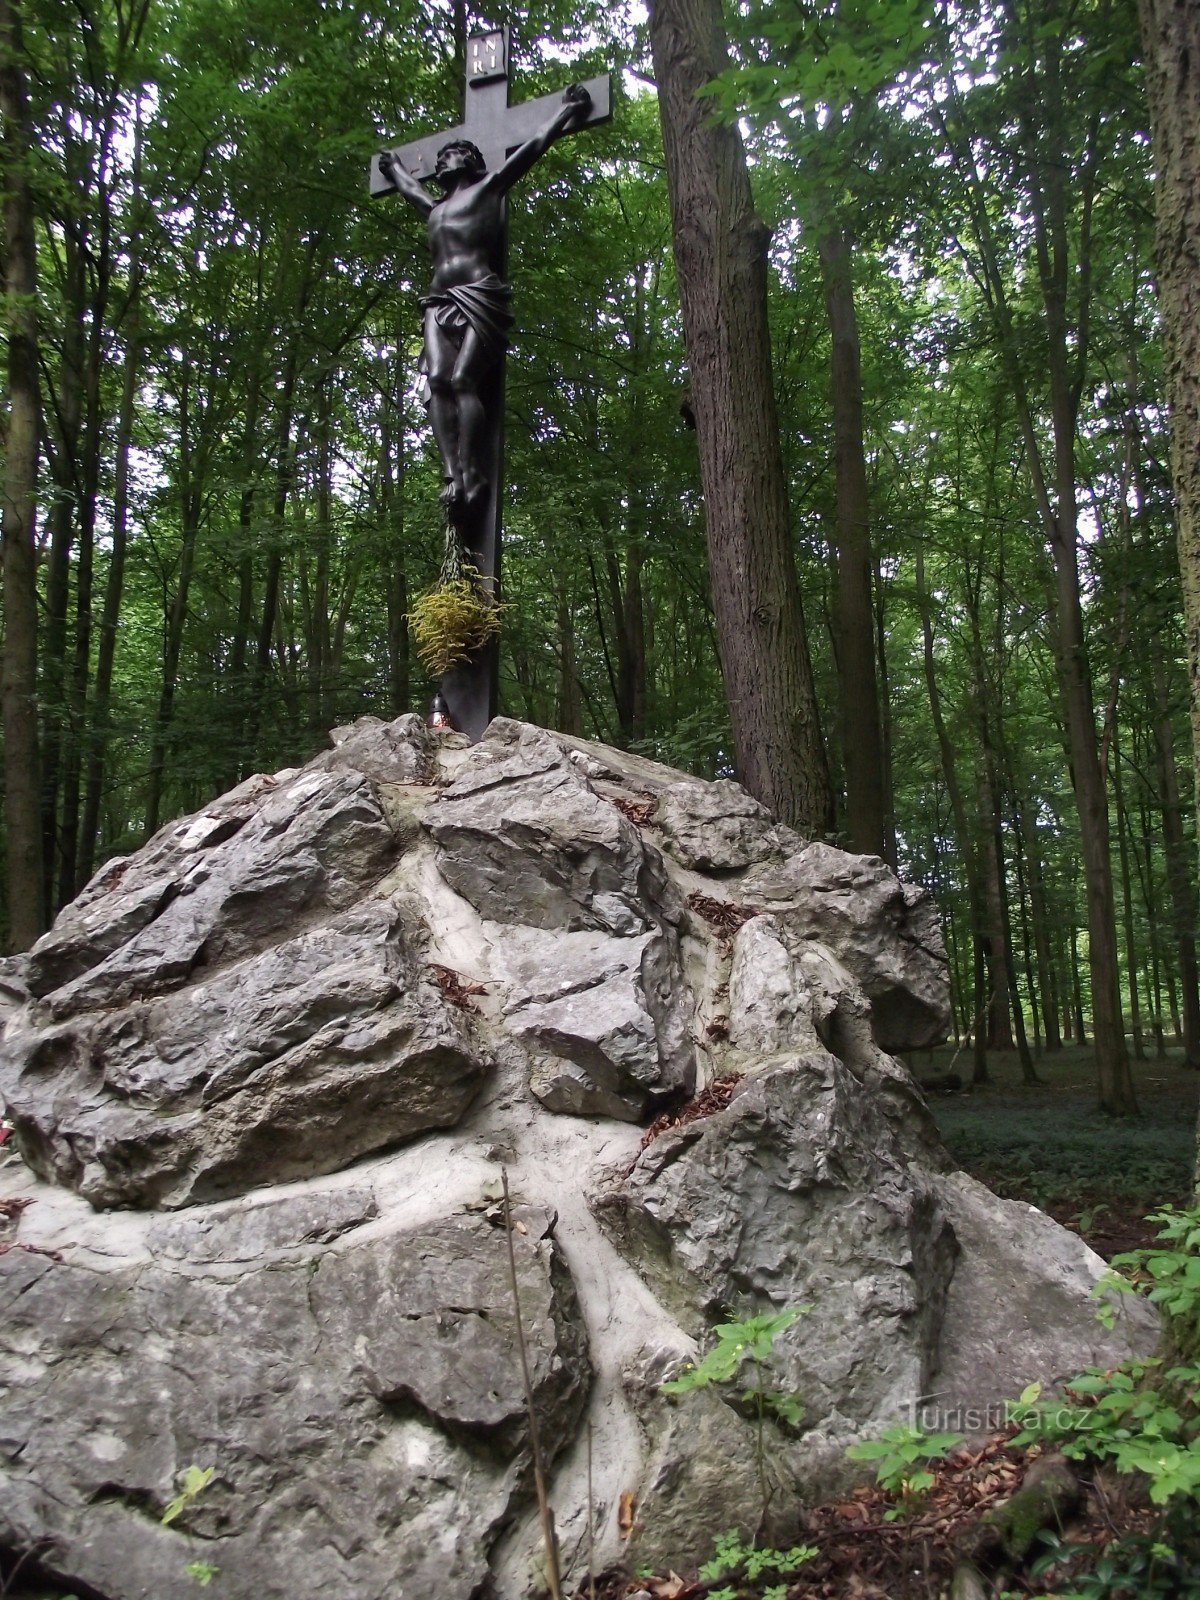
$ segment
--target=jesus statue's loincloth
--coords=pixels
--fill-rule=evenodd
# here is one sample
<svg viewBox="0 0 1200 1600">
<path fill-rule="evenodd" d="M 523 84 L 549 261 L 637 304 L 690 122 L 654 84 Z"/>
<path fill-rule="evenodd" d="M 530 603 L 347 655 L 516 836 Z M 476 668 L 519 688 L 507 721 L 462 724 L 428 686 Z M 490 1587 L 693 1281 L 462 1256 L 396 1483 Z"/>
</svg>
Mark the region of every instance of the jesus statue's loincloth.
<svg viewBox="0 0 1200 1600">
<path fill-rule="evenodd" d="M 437 323 L 459 344 L 469 328 L 475 332 L 481 349 L 490 360 L 498 360 L 508 345 L 508 335 L 514 319 L 511 307 L 511 289 L 493 272 L 477 282 L 434 291 L 420 300 L 422 309 L 432 309 Z"/>
</svg>

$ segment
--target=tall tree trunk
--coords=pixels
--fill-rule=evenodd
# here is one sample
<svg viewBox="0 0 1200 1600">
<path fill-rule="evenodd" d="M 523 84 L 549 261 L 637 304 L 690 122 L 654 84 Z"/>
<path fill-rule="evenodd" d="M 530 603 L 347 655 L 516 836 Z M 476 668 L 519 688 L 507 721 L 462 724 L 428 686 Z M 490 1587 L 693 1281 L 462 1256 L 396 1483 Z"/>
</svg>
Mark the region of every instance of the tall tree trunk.
<svg viewBox="0 0 1200 1600">
<path fill-rule="evenodd" d="M 186 351 L 179 383 L 179 448 L 181 544 L 176 590 L 164 619 L 163 665 L 158 708 L 151 741 L 145 826 L 146 837 L 153 835 L 160 825 L 168 740 L 174 712 L 174 704 L 202 504 L 202 487 L 195 475 L 191 412 L 192 363 Z"/>
<path fill-rule="evenodd" d="M 1009 300 L 1010 288 L 1001 266 L 987 192 L 974 148 L 945 122 L 942 127 L 966 173 L 985 289 L 1022 434 L 1034 498 L 1053 561 L 1055 580 L 1052 634 L 1067 729 L 1072 781 L 1079 819 L 1100 1109 L 1111 1115 L 1137 1114 L 1122 1017 L 1106 788 L 1099 757 L 1090 670 L 1080 594 L 1076 438 L 1078 409 L 1089 352 L 1092 219 L 1098 168 L 1098 118 L 1092 117 L 1072 189 L 1068 191 L 1069 160 L 1065 130 L 1066 109 L 1060 77 L 1065 35 L 1055 26 L 1034 31 L 1026 14 L 1012 2 L 1002 8 L 1017 53 L 1028 60 L 1021 114 L 1022 150 L 1036 274 L 1042 300 L 1053 456 L 1048 461 L 1023 365 L 1022 342 Z M 1081 216 L 1077 259 L 1072 259 L 1070 245 L 1072 208 Z"/>
<path fill-rule="evenodd" d="M 1178 510 L 1177 530 L 1189 666 L 1196 797 L 1200 805 L 1200 262 L 1200 144 L 1195 133 L 1200 124 L 1200 9 L 1190 0 L 1139 0 L 1157 174 L 1157 253 L 1167 398 L 1171 421 L 1171 463 Z M 1195 1179 L 1200 1188 L 1200 1141 L 1198 1137 Z"/>
<path fill-rule="evenodd" d="M 986 944 L 990 986 L 990 997 L 988 1034 L 990 1047 L 1002 1051 L 1013 1051 L 1012 1019 L 1015 1008 L 1015 998 L 1010 991 L 1003 886 L 1004 862 L 997 801 L 990 772 L 990 758 L 985 748 L 979 776 L 980 853 L 986 921 Z"/>
<path fill-rule="evenodd" d="M 1163 963 L 1160 946 L 1160 920 L 1155 868 L 1156 847 L 1157 843 L 1151 821 L 1150 810 L 1143 792 L 1138 808 L 1140 822 L 1141 848 L 1139 874 L 1148 929 L 1151 960 L 1151 982 L 1155 1000 L 1153 1019 L 1156 1058 L 1163 1059 L 1166 1053 L 1162 1022 L 1161 992 Z M 1181 1036 L 1171 962 L 1165 962 L 1169 999 L 1175 1037 L 1178 1043 Z"/>
<path fill-rule="evenodd" d="M 986 1003 L 987 985 L 983 951 L 986 916 L 980 864 L 957 770 L 957 755 L 946 727 L 937 679 L 932 616 L 925 579 L 923 546 L 918 542 L 916 558 L 916 591 L 922 626 L 924 672 L 932 717 L 966 881 L 970 911 L 975 983 L 975 1014 L 969 1029 L 973 1042 L 974 1082 L 981 1083 L 988 1080 L 986 1053 L 987 1039 L 983 1018 L 990 1008 Z"/>
<path fill-rule="evenodd" d="M 332 533 L 333 486 L 332 479 L 331 374 L 319 384 L 316 406 L 317 462 L 316 524 L 311 541 L 315 545 L 316 559 L 308 616 L 306 620 L 307 723 L 310 734 L 317 738 L 328 730 L 327 708 L 332 651 L 330 616 L 330 556 Z"/>
<path fill-rule="evenodd" d="M 1013 854 L 1017 888 L 1017 901 L 1020 918 L 1022 959 L 1029 1000 L 1034 1038 L 1034 1056 L 1039 1059 L 1042 1053 L 1041 990 L 1034 963 L 1034 944 L 1031 933 L 1030 924 L 1027 864 L 1024 857 L 1023 837 L 1019 824 L 1013 828 L 1014 849 Z"/>
<path fill-rule="evenodd" d="M 388 696 L 391 715 L 396 718 L 409 710 L 410 688 L 409 684 L 408 591 L 404 544 L 405 461 L 403 420 L 400 408 L 401 382 L 398 372 L 395 395 L 385 395 L 381 410 L 381 445 L 379 463 L 380 498 L 383 527 L 383 570 L 387 615 Z"/>
<path fill-rule="evenodd" d="M 1070 933 L 1070 957 L 1073 1013 L 1073 1034 L 1075 1044 L 1082 1049 L 1087 1043 L 1087 1035 L 1083 1007 L 1081 973 L 1078 945 L 1078 926 L 1073 912 Z"/>
<path fill-rule="evenodd" d="M 86 883 L 94 870 L 109 730 L 111 689 L 118 634 L 128 539 L 130 458 L 141 347 L 137 292 L 134 288 L 127 326 L 123 384 L 117 432 L 111 550 L 99 632 L 91 739 L 89 745 L 86 788 L 80 839 L 79 880 Z"/>
<path fill-rule="evenodd" d="M 230 752 L 226 777 L 230 785 L 245 774 L 246 752 L 245 730 L 249 707 L 248 653 L 254 601 L 254 518 L 259 463 L 258 438 L 262 383 L 257 351 L 254 356 L 248 382 L 242 437 L 242 478 L 239 497 L 238 578 L 238 602 L 228 678 L 232 701 Z"/>
<path fill-rule="evenodd" d="M 982 931 L 976 931 L 973 938 L 973 991 L 974 1015 L 972 1028 L 973 1048 L 973 1084 L 980 1085 L 990 1081 L 987 1059 L 987 1034 L 985 1019 L 990 1011 L 991 993 L 988 979 L 985 940 Z"/>
<path fill-rule="evenodd" d="M 1041 855 L 1032 805 L 1020 805 L 1019 826 L 1024 845 L 1024 854 L 1032 930 L 1036 959 L 1046 1052 L 1051 1053 L 1061 1048 L 1057 985 L 1050 941 L 1050 916 L 1046 898 Z"/>
<path fill-rule="evenodd" d="M 1156 199 L 1158 276 L 1167 399 L 1171 420 L 1171 466 L 1177 505 L 1177 527 L 1191 687 L 1191 709 L 1197 798 L 1200 803 L 1200 138 L 1200 8 L 1191 0 L 1139 0 L 1157 179 Z"/>
<path fill-rule="evenodd" d="M 881 580 L 880 566 L 877 555 L 873 560 L 874 624 L 884 795 L 884 858 L 894 871 L 898 870 L 899 856 L 896 817 L 893 750 L 894 744 L 890 686 L 886 648 L 887 620 L 885 613 L 886 590 Z"/>
<path fill-rule="evenodd" d="M 280 391 L 270 536 L 261 613 L 251 671 L 245 755 L 255 764 L 279 604 L 285 540 L 285 515 L 295 475 L 295 447 L 293 437 L 295 397 L 302 342 L 297 335 L 289 341 Z M 312 287 L 317 245 L 315 236 L 308 241 L 297 292 L 294 315 L 296 329 L 301 328 Z"/>
<path fill-rule="evenodd" d="M 863 431 L 860 347 L 853 291 L 850 242 L 845 230 L 832 227 L 819 241 L 824 297 L 831 338 L 831 387 L 836 475 L 836 559 L 839 683 L 843 764 L 846 788 L 845 830 L 851 850 L 883 856 L 886 852 L 885 778 L 876 664 L 868 492 Z"/>
<path fill-rule="evenodd" d="M 69 736 L 65 744 L 62 777 L 61 852 L 58 903 L 67 904 L 78 891 L 78 859 L 83 770 L 90 739 L 88 692 L 91 680 L 96 519 L 106 418 L 102 409 L 101 383 L 112 264 L 112 199 L 106 182 L 98 185 L 99 227 L 90 252 L 92 285 L 88 308 L 89 325 L 84 380 L 85 421 L 81 440 L 75 619 L 73 654 L 68 688 Z M 101 174 L 106 170 L 113 131 L 111 122 L 105 129 L 97 164 Z"/>
<path fill-rule="evenodd" d="M 64 230 L 64 311 L 57 393 L 51 396 L 57 443 L 48 443 L 55 492 L 47 513 L 49 552 L 46 575 L 41 680 L 42 724 L 42 816 L 44 897 L 47 910 L 54 904 L 54 881 L 61 861 L 59 818 L 60 781 L 67 727 L 67 648 L 71 563 L 78 505 L 82 492 L 78 465 L 83 411 L 84 370 L 86 357 L 85 326 L 85 252 L 78 227 L 69 227 Z"/>
<path fill-rule="evenodd" d="M 0 511 L 5 630 L 2 666 L 8 938 L 12 950 L 25 950 L 44 929 L 37 715 L 37 559 L 35 534 L 39 420 L 36 303 L 37 281 L 33 206 L 28 171 L 31 144 L 19 0 L 0 0 L 0 117 L 3 123 L 3 173 L 6 315 L 8 342 L 7 444 Z"/>
<path fill-rule="evenodd" d="M 1183 828 L 1182 810 L 1165 669 L 1159 660 L 1154 664 L 1154 692 L 1155 702 L 1154 739 L 1168 885 L 1172 907 L 1172 922 L 1178 956 L 1182 1000 L 1185 1064 L 1190 1068 L 1200 1068 L 1200 989 L 1198 985 L 1196 942 L 1197 895 Z"/>
<path fill-rule="evenodd" d="M 574 620 L 571 603 L 569 574 L 559 572 L 556 579 L 557 589 L 558 686 L 556 698 L 555 727 L 560 731 L 575 736 L 582 733 L 582 714 L 576 657 Z"/>
<path fill-rule="evenodd" d="M 755 213 L 744 151 L 736 123 L 718 123 L 700 92 L 728 63 L 720 0 L 650 0 L 649 20 L 673 221 L 674 246 L 696 422 L 718 640 L 740 776 L 749 790 L 780 817 L 810 835 L 825 833 L 831 822 L 830 787 L 788 524 L 788 506 L 772 377 L 767 310 L 767 229 Z"/>
<path fill-rule="evenodd" d="M 1064 691 L 1075 794 L 1079 810 L 1088 925 L 1093 1027 L 1101 1109 L 1113 1115 L 1135 1114 L 1138 1108 L 1129 1065 L 1119 993 L 1119 975 L 1108 819 L 1108 799 L 1099 762 L 1091 682 L 1088 670 L 1079 587 L 1077 531 L 1073 475 L 1073 419 L 1071 439 L 1060 451 L 1060 457 L 1071 456 L 1071 465 L 1060 459 L 1059 498 L 1059 536 L 1054 547 L 1059 599 L 1059 669 Z"/>
<path fill-rule="evenodd" d="M 645 649 L 643 596 L 641 580 L 642 552 L 639 541 L 626 540 L 624 569 L 613 541 L 613 534 L 606 530 L 605 564 L 616 651 L 615 678 L 615 703 L 621 744 L 627 746 L 643 737 L 645 729 Z"/>
<path fill-rule="evenodd" d="M 1141 1008 L 1138 981 L 1138 961 L 1132 893 L 1130 843 L 1131 824 L 1125 804 L 1121 753 L 1118 743 L 1116 722 L 1112 726 L 1112 748 L 1109 768 L 1112 778 L 1118 837 L 1118 857 L 1121 874 L 1122 914 L 1123 919 L 1130 1020 L 1135 1060 L 1141 1061 L 1146 1058 L 1141 1021 Z"/>
<path fill-rule="evenodd" d="M 122 393 L 119 407 L 115 453 L 111 549 L 99 630 L 92 723 L 88 748 L 85 793 L 80 835 L 78 879 L 80 886 L 92 877 L 99 837 L 104 774 L 108 751 L 111 691 L 123 591 L 128 538 L 130 465 L 141 351 L 140 299 L 142 283 L 141 184 L 142 138 L 142 103 L 139 97 L 136 110 L 130 206 L 133 217 L 128 248 L 128 299 L 124 310 L 125 336 Z"/>
</svg>

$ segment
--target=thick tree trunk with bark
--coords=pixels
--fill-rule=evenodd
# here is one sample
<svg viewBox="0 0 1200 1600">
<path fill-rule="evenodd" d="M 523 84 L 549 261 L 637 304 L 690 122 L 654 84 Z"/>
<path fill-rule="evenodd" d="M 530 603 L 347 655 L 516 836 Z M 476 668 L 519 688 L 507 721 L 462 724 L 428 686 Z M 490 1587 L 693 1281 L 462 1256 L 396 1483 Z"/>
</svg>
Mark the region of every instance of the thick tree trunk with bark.
<svg viewBox="0 0 1200 1600">
<path fill-rule="evenodd" d="M 1167 397 L 1171 419 L 1171 467 L 1178 507 L 1178 538 L 1191 682 L 1191 709 L 1198 801 L 1200 797 L 1200 9 L 1193 0 L 1139 0 L 1157 179 L 1157 255 Z"/>
<path fill-rule="evenodd" d="M 839 686 L 846 795 L 845 831 L 850 849 L 863 853 L 886 855 L 886 786 L 876 664 L 868 492 L 864 443 L 860 347 L 852 284 L 850 242 L 844 230 L 834 228 L 821 237 L 819 248 L 826 310 L 831 338 L 831 389 L 836 475 L 836 558 Z"/>
<path fill-rule="evenodd" d="M 1194 875 L 1189 866 L 1166 680 L 1161 663 L 1155 663 L 1155 717 L 1154 740 L 1168 885 L 1172 904 L 1172 924 L 1178 953 L 1183 1017 L 1182 1033 L 1188 1067 L 1200 1069 L 1200 979 L 1198 975 L 1196 945 L 1196 895 Z"/>
<path fill-rule="evenodd" d="M 1191 0 L 1139 0 L 1157 179 L 1157 256 L 1167 398 L 1171 420 L 1171 464 L 1178 509 L 1177 531 L 1189 662 L 1195 781 L 1200 805 L 1200 8 Z M 1200 1157 L 1195 1174 L 1200 1184 Z"/>
<path fill-rule="evenodd" d="M 825 832 L 831 816 L 829 783 L 788 523 L 788 506 L 772 378 L 767 311 L 767 230 L 755 212 L 744 151 L 736 124 L 719 124 L 697 92 L 728 64 L 720 0 L 650 0 L 650 27 L 672 211 L 674 243 L 700 457 L 717 632 L 740 777 L 750 791 L 777 814 L 810 835 Z"/>
<path fill-rule="evenodd" d="M 26 949 L 43 929 L 42 871 L 37 718 L 37 560 L 35 535 L 39 405 L 36 312 L 36 254 L 33 207 L 28 178 L 29 151 L 27 97 L 22 72 L 21 18 L 16 0 L 0 0 L 0 112 L 4 128 L 2 177 L 8 337 L 7 447 L 0 504 L 4 598 L 4 640 L 2 688 L 9 943 L 14 950 Z"/>
</svg>

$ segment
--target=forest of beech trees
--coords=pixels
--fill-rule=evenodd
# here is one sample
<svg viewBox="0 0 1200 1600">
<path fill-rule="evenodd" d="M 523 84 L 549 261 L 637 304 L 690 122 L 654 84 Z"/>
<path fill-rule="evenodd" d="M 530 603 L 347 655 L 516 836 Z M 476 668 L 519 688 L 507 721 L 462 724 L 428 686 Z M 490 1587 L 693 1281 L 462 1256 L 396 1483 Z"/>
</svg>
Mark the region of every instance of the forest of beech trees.
<svg viewBox="0 0 1200 1600">
<path fill-rule="evenodd" d="M 403 206 L 367 197 L 367 162 L 379 146 L 457 122 L 466 35 L 483 26 L 512 25 L 515 98 L 613 69 L 613 123 L 553 149 L 514 198 L 510 262 L 518 322 L 508 367 L 502 710 L 626 747 L 706 776 L 736 775 L 776 809 L 853 848 L 883 854 L 938 896 L 952 965 L 956 1038 L 983 1077 L 990 1050 L 1017 1050 L 1027 1076 L 1048 1075 L 1065 1041 L 1094 1045 L 1104 1108 L 1134 1111 L 1138 1061 L 1164 1055 L 1200 1067 L 1189 676 L 1166 401 L 1196 379 L 1185 351 L 1160 341 L 1151 111 L 1135 0 L 861 0 L 855 5 L 667 0 L 645 7 L 576 0 L 479 9 L 451 0 L 0 0 L 4 218 L 4 718 L 6 947 L 24 949 L 101 864 L 250 774 L 303 762 L 339 722 L 425 709 L 433 687 L 409 647 L 406 613 L 440 565 L 439 472 L 416 389 L 425 239 Z"/>
</svg>

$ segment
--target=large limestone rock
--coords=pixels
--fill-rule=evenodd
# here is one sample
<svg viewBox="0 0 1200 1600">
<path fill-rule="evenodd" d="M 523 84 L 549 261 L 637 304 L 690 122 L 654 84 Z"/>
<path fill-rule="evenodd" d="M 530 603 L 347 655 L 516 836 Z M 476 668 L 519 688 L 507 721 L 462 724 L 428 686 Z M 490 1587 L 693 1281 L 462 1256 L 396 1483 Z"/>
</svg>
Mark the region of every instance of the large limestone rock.
<svg viewBox="0 0 1200 1600">
<path fill-rule="evenodd" d="M 270 1200 L 149 1231 L 142 1242 L 152 1257 L 115 1264 L 13 1251 L 5 1260 L 0 1338 L 8 1380 L 2 1439 L 6 1543 L 26 1547 L 50 1539 L 43 1565 L 106 1596 L 164 1596 L 189 1592 L 188 1564 L 202 1559 L 218 1567 L 213 1594 L 273 1596 L 300 1593 L 390 1600 L 398 1591 L 414 1595 L 474 1594 L 486 1575 L 489 1547 L 522 1495 L 529 1469 L 523 1393 L 505 1251 L 494 1220 L 464 1215 L 413 1227 L 382 1223 L 370 1187 L 307 1198 Z M 524 1327 L 543 1449 L 552 1460 L 579 1422 L 591 1377 L 585 1335 L 548 1216 L 525 1213 L 515 1240 Z M 158 1520 L 182 1470 L 201 1461 L 215 1468 L 214 1482 L 179 1520 L 164 1528 Z"/>
<path fill-rule="evenodd" d="M 772 1352 L 770 1381 L 803 1407 L 799 1424 L 770 1423 L 771 1530 L 788 1537 L 804 1500 L 846 1479 L 845 1446 L 935 1397 L 939 1419 L 1147 1344 L 1154 1331 L 1135 1306 L 1109 1335 L 1094 1320 L 1090 1289 L 1102 1265 L 1073 1235 L 952 1171 L 918 1092 L 890 1051 L 928 1044 L 947 1024 L 946 964 L 933 904 L 878 862 L 798 838 L 732 783 L 705 784 L 638 758 L 498 720 L 476 748 L 405 719 L 359 722 L 305 769 L 256 778 L 102 871 L 27 958 L 0 972 L 0 1095 L 17 1131 L 0 1164 L 0 1547 L 38 1552 L 42 1571 L 99 1600 L 149 1600 L 192 1591 L 188 1564 L 208 1563 L 215 1600 L 517 1599 L 536 1590 L 540 1562 L 526 1409 L 500 1193 L 508 1173 L 522 1332 L 563 1557 L 573 1583 L 588 1559 L 687 1562 L 723 1527 L 754 1531 L 763 1516 L 753 1420 L 734 1388 L 669 1399 L 659 1385 L 703 1348 L 714 1321 L 803 1306 Z M 187 1466 L 213 1467 L 213 1482 L 167 1527 L 160 1516 Z"/>
</svg>

